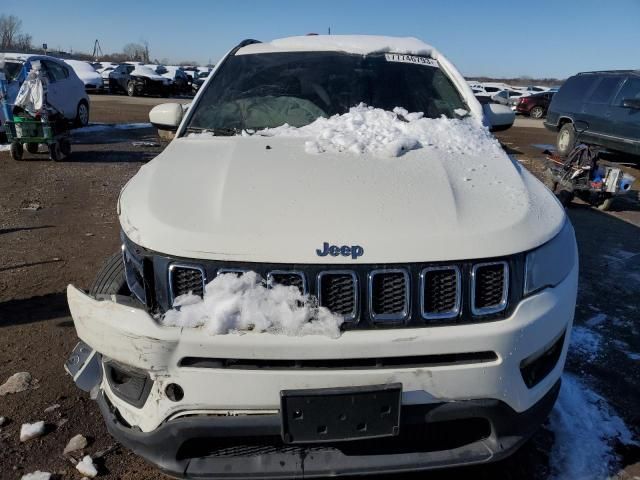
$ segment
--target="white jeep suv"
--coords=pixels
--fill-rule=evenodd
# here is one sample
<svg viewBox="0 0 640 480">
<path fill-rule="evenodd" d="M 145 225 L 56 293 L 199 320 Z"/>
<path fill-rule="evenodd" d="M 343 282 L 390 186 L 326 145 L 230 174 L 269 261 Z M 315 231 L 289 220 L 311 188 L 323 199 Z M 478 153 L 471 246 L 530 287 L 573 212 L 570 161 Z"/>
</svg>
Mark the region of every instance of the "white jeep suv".
<svg viewBox="0 0 640 480">
<path fill-rule="evenodd" d="M 543 423 L 557 397 L 574 313 L 578 273 L 577 249 L 573 229 L 557 199 L 533 175 L 507 156 L 488 130 L 499 125 L 505 106 L 480 106 L 462 76 L 438 51 L 416 39 L 360 36 L 305 36 L 267 42 L 245 41 L 229 52 L 212 73 L 188 110 L 172 104 L 155 107 L 151 121 L 177 132 L 162 154 L 139 170 L 122 191 L 117 207 L 122 231 L 122 250 L 108 261 L 88 294 L 70 285 L 67 298 L 80 342 L 65 366 L 81 388 L 93 391 L 113 437 L 172 476 L 201 478 L 288 477 L 398 472 L 494 461 L 512 453 Z"/>
</svg>

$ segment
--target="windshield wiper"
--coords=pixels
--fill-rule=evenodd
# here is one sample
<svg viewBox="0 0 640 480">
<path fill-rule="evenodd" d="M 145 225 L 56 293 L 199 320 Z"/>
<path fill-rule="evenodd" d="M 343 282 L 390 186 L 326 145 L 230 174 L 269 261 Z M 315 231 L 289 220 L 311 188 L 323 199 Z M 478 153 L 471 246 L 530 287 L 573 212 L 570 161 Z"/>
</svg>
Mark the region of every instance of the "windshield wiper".
<svg viewBox="0 0 640 480">
<path fill-rule="evenodd" d="M 241 130 L 236 128 L 224 127 L 207 128 L 199 127 L 187 127 L 187 133 L 207 133 L 207 132 L 211 133 L 215 136 L 233 136 L 241 132 Z"/>
</svg>

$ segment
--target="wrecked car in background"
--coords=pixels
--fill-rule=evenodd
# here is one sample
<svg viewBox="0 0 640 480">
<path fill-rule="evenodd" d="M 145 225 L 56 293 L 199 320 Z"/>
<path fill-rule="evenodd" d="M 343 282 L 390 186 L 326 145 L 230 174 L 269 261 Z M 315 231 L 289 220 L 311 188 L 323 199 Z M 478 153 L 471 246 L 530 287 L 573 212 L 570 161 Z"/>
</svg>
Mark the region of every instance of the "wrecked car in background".
<svg viewBox="0 0 640 480">
<path fill-rule="evenodd" d="M 70 310 L 81 341 L 65 366 L 79 386 L 94 393 L 111 435 L 170 475 L 195 478 L 288 477 L 401 472 L 499 460 L 519 448 L 548 416 L 558 394 L 575 307 L 578 267 L 574 231 L 559 202 L 534 176 L 508 157 L 489 131 L 509 128 L 515 116 L 507 106 L 481 105 L 454 66 L 434 48 L 414 38 L 336 35 L 286 38 L 265 43 L 245 40 L 224 58 L 187 111 L 177 103 L 154 107 L 149 118 L 155 126 L 178 131 L 166 149 L 137 173 L 122 190 L 117 207 L 122 233 L 121 250 L 108 259 L 88 294 L 70 285 L 67 291 Z"/>
<path fill-rule="evenodd" d="M 28 73 L 31 69 L 31 62 L 38 59 L 47 78 L 49 87 L 47 97 L 48 104 L 56 110 L 71 123 L 77 127 L 89 125 L 90 103 L 89 98 L 85 90 L 85 84 L 77 75 L 72 67 L 62 60 L 48 56 L 24 54 L 0 53 L 0 68 L 3 68 L 8 84 L 8 94 L 9 104 L 13 103 L 20 87 L 26 78 Z M 0 124 L 4 119 L 4 115 L 0 108 Z"/>
<path fill-rule="evenodd" d="M 130 96 L 155 95 L 166 97 L 170 95 L 171 80 L 160 75 L 148 66 L 125 63 L 108 72 L 108 85 L 104 86 L 111 93 L 123 92 Z"/>
</svg>

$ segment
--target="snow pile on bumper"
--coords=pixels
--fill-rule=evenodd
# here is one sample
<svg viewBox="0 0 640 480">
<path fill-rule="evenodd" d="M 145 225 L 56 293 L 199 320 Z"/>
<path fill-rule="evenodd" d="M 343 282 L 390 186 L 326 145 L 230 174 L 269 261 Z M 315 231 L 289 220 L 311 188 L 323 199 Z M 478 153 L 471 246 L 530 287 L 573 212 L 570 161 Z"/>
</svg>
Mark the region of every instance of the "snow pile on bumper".
<svg viewBox="0 0 640 480">
<path fill-rule="evenodd" d="M 298 288 L 292 286 L 274 285 L 268 288 L 256 272 L 247 272 L 240 276 L 230 273 L 219 275 L 205 287 L 204 299 L 191 293 L 177 297 L 174 302 L 174 309 L 167 311 L 161 321 L 162 325 L 181 327 L 202 327 L 207 333 L 215 335 L 248 330 L 293 336 L 308 335 L 323 335 L 335 338 L 340 337 L 340 328 L 343 318 L 330 312 L 327 308 L 318 306 L 314 298 L 308 295 L 303 295 Z"/>
<path fill-rule="evenodd" d="M 500 150 L 500 146 L 496 139 L 474 119 L 425 118 L 423 113 L 411 113 L 397 106 L 392 112 L 360 104 L 350 109 L 347 113 L 326 118 L 319 118 L 311 124 L 297 128 L 286 125 L 276 128 L 261 130 L 259 134 L 267 136 L 312 137 L 305 144 L 306 153 L 347 152 L 359 154 L 368 153 L 390 157 L 398 157 L 410 150 L 421 148 L 437 149 L 456 154 L 479 154 L 496 155 Z"/>
</svg>

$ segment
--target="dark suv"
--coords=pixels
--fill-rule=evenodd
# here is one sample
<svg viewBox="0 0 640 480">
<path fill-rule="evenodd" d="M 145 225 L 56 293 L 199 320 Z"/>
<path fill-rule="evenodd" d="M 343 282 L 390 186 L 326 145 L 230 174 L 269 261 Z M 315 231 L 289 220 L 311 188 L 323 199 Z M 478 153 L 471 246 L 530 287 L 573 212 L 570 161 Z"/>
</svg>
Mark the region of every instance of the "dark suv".
<svg viewBox="0 0 640 480">
<path fill-rule="evenodd" d="M 557 140 L 557 152 L 566 156 L 576 144 L 579 130 L 580 141 L 623 153 L 640 156 L 640 70 L 628 71 L 605 71 L 580 73 L 568 79 L 554 97 L 549 107 L 545 127 L 558 133 Z"/>
<path fill-rule="evenodd" d="M 520 114 L 524 114 L 537 119 L 543 118 L 546 114 L 549 106 L 554 95 L 554 92 L 541 92 L 520 98 L 516 106 L 516 112 Z"/>
</svg>

